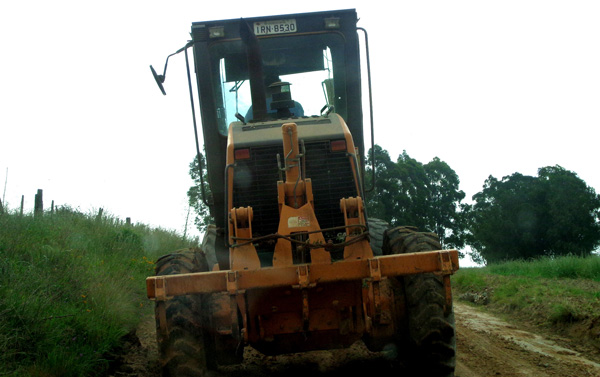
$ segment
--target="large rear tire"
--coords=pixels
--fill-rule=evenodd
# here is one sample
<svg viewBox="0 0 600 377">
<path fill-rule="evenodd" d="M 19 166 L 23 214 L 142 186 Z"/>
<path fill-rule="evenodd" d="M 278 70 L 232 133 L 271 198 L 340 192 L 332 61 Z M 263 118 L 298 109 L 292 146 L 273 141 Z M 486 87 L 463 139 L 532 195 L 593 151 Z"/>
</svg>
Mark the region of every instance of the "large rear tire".
<svg viewBox="0 0 600 377">
<path fill-rule="evenodd" d="M 370 239 L 370 245 L 373 252 L 374 256 L 381 256 L 382 252 L 384 239 L 384 235 L 385 231 L 389 228 L 389 224 L 385 221 L 377 218 L 368 218 L 368 222 Z"/>
<path fill-rule="evenodd" d="M 417 372 L 421 375 L 430 376 L 450 377 L 454 376 L 456 351 L 455 324 L 454 315 L 452 307 L 446 308 L 445 290 L 442 277 L 430 273 L 397 278 L 397 286 L 404 286 L 406 321 L 398 324 L 408 326 L 405 330 L 399 329 L 398 336 L 399 349 L 403 353 L 398 356 L 403 360 L 411 372 Z M 441 249 L 437 235 L 433 233 L 419 232 L 414 227 L 396 227 L 385 232 L 383 254 L 396 254 L 413 253 L 437 250 Z"/>
<path fill-rule="evenodd" d="M 207 371 L 216 367 L 214 363 L 215 355 L 214 345 L 208 342 L 206 331 L 203 325 L 202 310 L 203 303 L 199 295 L 176 296 L 168 300 L 157 302 L 155 308 L 157 332 L 157 337 L 159 348 L 159 359 L 162 371 L 164 377 L 194 377 L 206 375 Z M 155 270 L 157 275 L 168 275 L 208 271 L 208 266 L 204 254 L 199 250 L 187 249 L 163 256 L 157 261 Z"/>
</svg>

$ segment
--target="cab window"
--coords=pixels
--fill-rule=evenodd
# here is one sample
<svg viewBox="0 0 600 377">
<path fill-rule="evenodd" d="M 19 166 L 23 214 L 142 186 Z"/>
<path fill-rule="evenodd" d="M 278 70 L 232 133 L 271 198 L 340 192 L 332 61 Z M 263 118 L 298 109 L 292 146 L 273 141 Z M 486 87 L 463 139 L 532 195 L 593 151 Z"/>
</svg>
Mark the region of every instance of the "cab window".
<svg viewBox="0 0 600 377">
<path fill-rule="evenodd" d="M 344 39 L 340 34 L 332 33 L 301 35 L 259 39 L 262 54 L 264 83 L 267 90 L 275 82 L 290 82 L 291 98 L 295 101 L 295 106 L 289 110 L 295 116 L 306 116 L 319 115 L 322 108 L 326 105 L 334 105 L 335 111 L 344 116 L 346 107 L 343 56 Z M 213 87 L 216 91 L 218 126 L 219 132 L 225 136 L 229 124 L 236 121 L 236 113 L 241 114 L 247 121 L 252 119 L 250 84 L 248 78 L 247 60 L 244 46 L 240 40 L 214 43 L 210 48 L 213 71 Z M 267 92 L 267 112 L 277 112 L 270 109 L 270 96 Z"/>
</svg>

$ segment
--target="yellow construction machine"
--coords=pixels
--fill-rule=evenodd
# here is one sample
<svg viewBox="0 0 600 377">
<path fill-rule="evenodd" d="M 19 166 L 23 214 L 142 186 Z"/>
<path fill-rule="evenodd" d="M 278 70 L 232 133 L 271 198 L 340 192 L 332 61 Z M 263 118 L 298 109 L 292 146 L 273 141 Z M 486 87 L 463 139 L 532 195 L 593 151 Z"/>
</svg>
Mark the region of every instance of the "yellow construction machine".
<svg viewBox="0 0 600 377">
<path fill-rule="evenodd" d="M 347 347 L 360 340 L 371 350 L 384 352 L 387 357 L 410 370 L 415 368 L 425 376 L 453 376 L 455 363 L 455 336 L 450 277 L 458 268 L 457 250 L 441 250 L 437 235 L 408 227 L 388 227 L 384 222 L 366 216 L 364 172 L 374 173 L 374 169 L 365 169 L 360 52 L 359 41 L 364 39 L 368 64 L 368 41 L 365 29 L 358 27 L 356 10 L 333 11 L 192 23 L 191 40 L 175 53 L 185 52 L 195 131 L 196 120 L 188 54 L 190 48 L 193 52 L 205 151 L 208 186 L 202 193 L 215 223 L 207 228 L 201 248 L 170 253 L 156 261 L 156 275 L 147 279 L 147 294 L 156 304 L 156 321 L 161 364 L 164 376 L 199 375 L 242 360 L 244 347 L 250 346 L 268 355 Z M 162 76 L 150 67 L 163 94 L 167 63 Z"/>
</svg>

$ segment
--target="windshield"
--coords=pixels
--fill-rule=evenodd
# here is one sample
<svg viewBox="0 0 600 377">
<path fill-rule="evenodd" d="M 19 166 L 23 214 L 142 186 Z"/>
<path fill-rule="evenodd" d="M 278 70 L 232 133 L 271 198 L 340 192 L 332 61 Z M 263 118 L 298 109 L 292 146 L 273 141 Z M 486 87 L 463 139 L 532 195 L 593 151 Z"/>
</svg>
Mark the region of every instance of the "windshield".
<svg viewBox="0 0 600 377">
<path fill-rule="evenodd" d="M 331 105 L 343 116 L 346 108 L 343 56 L 344 39 L 340 34 L 332 33 L 301 35 L 259 39 L 263 63 L 263 72 L 267 101 L 267 111 L 273 118 L 278 111 L 271 108 L 271 94 L 275 87 L 271 84 L 278 82 L 288 82 L 293 102 L 289 104 L 292 115 L 297 117 L 319 115 L 325 105 Z M 216 91 L 218 127 L 220 133 L 226 134 L 228 125 L 236 120 L 236 113 L 242 115 L 247 122 L 253 119 L 250 87 L 245 48 L 242 42 L 238 40 L 215 43 L 210 47 L 214 87 Z"/>
</svg>

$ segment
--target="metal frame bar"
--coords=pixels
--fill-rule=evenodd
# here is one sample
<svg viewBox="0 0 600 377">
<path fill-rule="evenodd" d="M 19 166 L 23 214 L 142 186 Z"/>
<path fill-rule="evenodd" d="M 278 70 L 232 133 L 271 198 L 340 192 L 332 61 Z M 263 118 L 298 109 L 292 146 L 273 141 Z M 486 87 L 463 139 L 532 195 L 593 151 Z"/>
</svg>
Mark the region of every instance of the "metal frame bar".
<svg viewBox="0 0 600 377">
<path fill-rule="evenodd" d="M 393 255 L 376 257 L 371 259 L 343 261 L 326 264 L 292 265 L 283 267 L 270 267 L 253 270 L 231 270 L 147 277 L 146 281 L 148 298 L 159 301 L 166 300 L 170 297 L 193 294 L 202 294 L 220 292 L 235 294 L 248 289 L 281 287 L 286 286 L 304 286 L 313 287 L 319 284 L 331 282 L 367 279 L 390 276 L 411 275 L 423 273 L 436 273 L 442 275 L 449 275 L 455 272 L 459 267 L 457 250 L 442 250 L 435 251 Z M 378 272 L 373 276 L 374 269 L 378 265 Z"/>
</svg>

